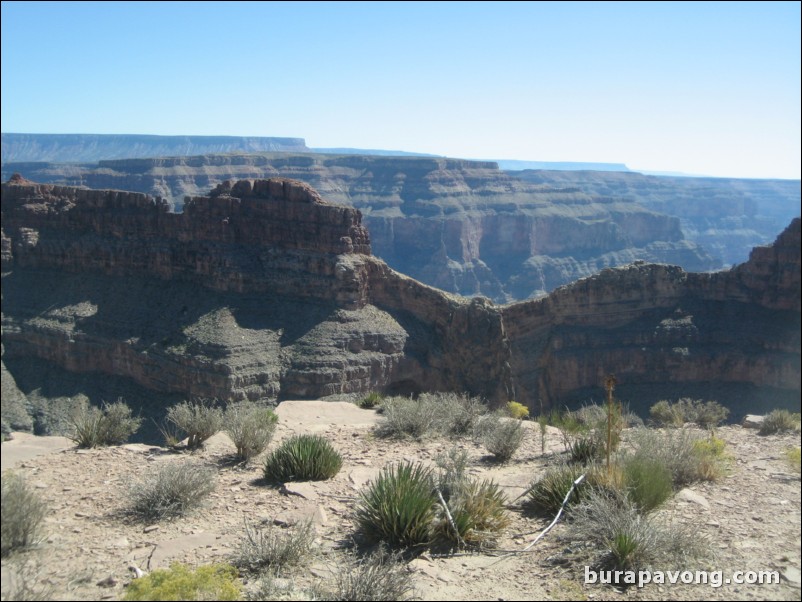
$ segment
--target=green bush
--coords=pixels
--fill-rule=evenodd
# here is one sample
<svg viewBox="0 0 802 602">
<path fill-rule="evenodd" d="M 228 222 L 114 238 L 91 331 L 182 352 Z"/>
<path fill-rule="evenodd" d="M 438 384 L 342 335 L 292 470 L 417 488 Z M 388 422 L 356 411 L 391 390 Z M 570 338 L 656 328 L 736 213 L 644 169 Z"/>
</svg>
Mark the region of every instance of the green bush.
<svg viewBox="0 0 802 602">
<path fill-rule="evenodd" d="M 191 402 L 184 401 L 168 409 L 166 420 L 184 434 L 187 439 L 187 448 L 195 449 L 201 446 L 203 442 L 220 431 L 223 424 L 223 413 L 221 408 L 214 406 L 213 402 L 200 400 Z"/>
<path fill-rule="evenodd" d="M 466 451 L 457 447 L 453 447 L 446 452 L 444 452 L 435 457 L 435 463 L 438 469 L 437 474 L 437 484 L 438 488 L 446 500 L 448 500 L 463 488 L 469 480 L 467 473 L 468 463 L 468 455 Z"/>
<path fill-rule="evenodd" d="M 506 417 L 503 413 L 496 412 L 483 416 L 477 427 L 480 440 L 487 450 L 500 462 L 506 462 L 510 460 L 522 443 L 525 431 L 521 420 L 514 419 Z"/>
<path fill-rule="evenodd" d="M 299 565 L 311 552 L 311 548 L 314 538 L 314 531 L 310 521 L 304 521 L 286 530 L 272 524 L 259 528 L 246 524 L 244 534 L 232 556 L 232 564 L 246 572 L 257 573 L 269 569 L 275 574 L 283 568 Z"/>
<path fill-rule="evenodd" d="M 1 476 L 2 502 L 1 506 L 2 518 L 0 528 L 2 535 L 1 540 L 1 547 L 2 557 L 5 557 L 14 551 L 23 549 L 39 542 L 42 537 L 42 525 L 48 511 L 46 505 L 32 488 L 27 484 L 22 476 L 11 472 L 6 472 Z"/>
<path fill-rule="evenodd" d="M 776 434 L 776 433 L 800 431 L 800 422 L 801 418 L 799 413 L 795 414 L 783 409 L 776 409 L 766 415 L 759 431 L 760 435 Z"/>
<path fill-rule="evenodd" d="M 237 450 L 237 457 L 244 461 L 251 459 L 266 449 L 272 439 L 277 426 L 278 417 L 272 409 L 263 407 L 247 401 L 230 404 L 226 409 L 224 416 L 224 430 L 232 440 Z"/>
<path fill-rule="evenodd" d="M 384 398 L 382 394 L 376 391 L 372 391 L 354 403 L 358 406 L 363 409 L 371 409 L 379 406 Z"/>
<path fill-rule="evenodd" d="M 509 401 L 505 406 L 508 413 L 510 417 L 523 420 L 529 417 L 529 409 L 524 405 L 520 403 L 513 401 Z"/>
<path fill-rule="evenodd" d="M 195 461 L 175 461 L 164 463 L 149 472 L 141 479 L 128 485 L 129 512 L 140 519 L 148 521 L 180 516 L 200 505 L 215 488 L 216 480 L 216 470 Z"/>
<path fill-rule="evenodd" d="M 241 595 L 241 587 L 236 569 L 228 564 L 205 565 L 193 570 L 184 565 L 175 563 L 168 569 L 158 569 L 143 577 L 133 580 L 129 585 L 123 600 L 239 600 Z"/>
<path fill-rule="evenodd" d="M 138 430 L 143 420 L 131 416 L 131 409 L 120 399 L 112 404 L 103 404 L 102 410 L 91 405 L 86 401 L 77 404 L 70 413 L 70 422 L 72 429 L 70 437 L 80 448 L 93 448 L 99 446 L 118 445 L 126 442 L 132 434 Z"/>
<path fill-rule="evenodd" d="M 318 435 L 296 435 L 285 441 L 266 458 L 264 465 L 264 478 L 271 482 L 282 483 L 290 481 L 323 480 L 329 479 L 335 476 L 342 466 L 342 457 L 325 438 Z"/>
<path fill-rule="evenodd" d="M 438 500 L 435 490 L 435 479 L 431 470 L 419 464 L 403 463 L 385 467 L 374 481 L 370 482 L 362 494 L 357 514 L 357 523 L 362 534 L 367 540 L 375 542 L 385 542 L 392 546 L 417 546 L 429 543 L 431 539 L 431 526 L 435 516 L 435 508 Z"/>
<path fill-rule="evenodd" d="M 701 427 L 710 429 L 717 426 L 729 416 L 729 409 L 724 407 L 715 401 L 709 401 L 702 403 L 701 400 L 697 400 L 695 407 L 694 422 Z"/>
<path fill-rule="evenodd" d="M 361 559 L 350 553 L 334 577 L 333 590 L 320 592 L 314 599 L 337 601 L 398 601 L 412 599 L 413 589 L 411 576 L 399 553 L 391 553 L 381 546 L 378 550 Z"/>
<path fill-rule="evenodd" d="M 621 463 L 624 481 L 629 499 L 643 512 L 649 512 L 663 503 L 673 494 L 673 481 L 670 469 L 657 458 L 646 456 L 641 453 L 627 455 Z"/>
</svg>

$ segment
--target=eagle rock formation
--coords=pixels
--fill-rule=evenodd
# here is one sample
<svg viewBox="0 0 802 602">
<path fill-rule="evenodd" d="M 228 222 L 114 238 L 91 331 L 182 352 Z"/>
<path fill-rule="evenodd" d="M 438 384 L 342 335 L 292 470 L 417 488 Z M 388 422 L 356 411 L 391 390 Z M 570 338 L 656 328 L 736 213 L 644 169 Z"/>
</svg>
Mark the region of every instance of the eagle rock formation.
<svg viewBox="0 0 802 602">
<path fill-rule="evenodd" d="M 19 380 L 27 363 L 133 382 L 153 394 L 213 397 L 224 400 L 311 397 L 376 390 L 404 394 L 430 390 L 456 390 L 482 395 L 495 404 L 514 398 L 537 409 L 597 390 L 604 375 L 611 372 L 628 385 L 678 394 L 703 385 L 733 386 L 799 398 L 800 385 L 800 219 L 794 220 L 773 246 L 756 248 L 748 262 L 723 273 L 688 273 L 675 266 L 642 263 L 608 269 L 535 300 L 499 306 L 483 298 L 462 298 L 434 289 L 396 272 L 370 254 L 370 240 L 359 210 L 327 203 L 307 184 L 282 178 L 225 182 L 207 196 L 187 198 L 183 214 L 170 213 L 167 202 L 147 194 L 38 184 L 16 177 L 2 185 L 3 373 Z M 41 385 L 29 371 L 19 389 L 29 391 Z"/>
</svg>

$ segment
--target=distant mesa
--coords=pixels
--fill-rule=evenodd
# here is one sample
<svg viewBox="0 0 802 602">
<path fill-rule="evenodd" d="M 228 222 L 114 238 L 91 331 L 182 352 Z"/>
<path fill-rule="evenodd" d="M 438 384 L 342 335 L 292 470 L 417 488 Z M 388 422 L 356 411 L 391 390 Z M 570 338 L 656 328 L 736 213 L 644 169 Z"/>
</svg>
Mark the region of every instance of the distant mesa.
<svg viewBox="0 0 802 602">
<path fill-rule="evenodd" d="M 296 138 L 218 136 L 179 136 L 92 134 L 45 134 L 1 133 L 2 163 L 17 162 L 95 162 L 100 160 L 133 157 L 145 158 L 174 155 L 188 155 L 214 153 L 283 151 L 288 152 L 308 152 L 304 139 Z"/>
</svg>

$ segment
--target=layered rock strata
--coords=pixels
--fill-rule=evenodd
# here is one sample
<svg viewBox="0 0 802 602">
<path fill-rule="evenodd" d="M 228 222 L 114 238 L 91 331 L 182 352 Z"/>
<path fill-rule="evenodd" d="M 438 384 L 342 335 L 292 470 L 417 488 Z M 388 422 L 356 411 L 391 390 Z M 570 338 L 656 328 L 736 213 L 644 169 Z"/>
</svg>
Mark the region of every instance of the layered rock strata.
<svg viewBox="0 0 802 602">
<path fill-rule="evenodd" d="M 466 295 L 484 295 L 499 303 L 543 295 L 552 289 L 608 267 L 640 260 L 678 264 L 691 271 L 705 271 L 718 268 L 722 263 L 683 235 L 679 219 L 646 207 L 630 195 L 589 194 L 574 186 L 533 184 L 498 169 L 497 163 L 428 157 L 335 156 L 277 153 L 106 160 L 94 165 L 60 164 L 5 164 L 4 174 L 13 169 L 32 179 L 95 188 L 113 188 L 143 192 L 166 198 L 179 209 L 185 196 L 199 196 L 228 179 L 286 177 L 305 181 L 331 201 L 360 209 L 371 235 L 374 253 L 397 270 L 445 291 Z"/>
<path fill-rule="evenodd" d="M 466 299 L 441 292 L 398 273 L 370 254 L 370 242 L 358 210 L 330 205 L 306 184 L 282 179 L 221 184 L 210 196 L 190 198 L 183 214 L 168 213 L 166 202 L 146 195 L 34 184 L 18 178 L 2 186 L 3 346 L 8 366 L 34 357 L 73 371 L 123 376 L 150 390 L 224 399 L 314 397 L 376 389 L 401 394 L 430 390 L 456 390 L 482 395 L 496 403 L 516 398 L 536 409 L 563 402 L 577 392 L 599 387 L 604 374 L 612 372 L 624 383 L 671 388 L 679 394 L 696 383 L 741 384 L 798 394 L 800 386 L 800 220 L 794 220 L 773 246 L 756 248 L 749 261 L 729 271 L 709 274 L 688 273 L 677 267 L 642 263 L 610 269 L 557 290 L 545 298 L 500 307 L 483 298 Z"/>
</svg>

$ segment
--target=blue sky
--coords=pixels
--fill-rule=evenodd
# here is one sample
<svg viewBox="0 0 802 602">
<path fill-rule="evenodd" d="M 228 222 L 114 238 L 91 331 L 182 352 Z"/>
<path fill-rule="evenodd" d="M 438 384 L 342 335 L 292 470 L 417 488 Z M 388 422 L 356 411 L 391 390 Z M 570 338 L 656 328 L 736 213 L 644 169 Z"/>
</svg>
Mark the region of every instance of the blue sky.
<svg viewBox="0 0 802 602">
<path fill-rule="evenodd" d="M 2 132 L 236 135 L 304 137 L 310 146 L 399 149 L 463 157 L 557 161 L 624 162 L 632 168 L 739 177 L 800 177 L 800 2 L 532 3 L 419 3 L 55 2 L 2 2 Z"/>
</svg>

